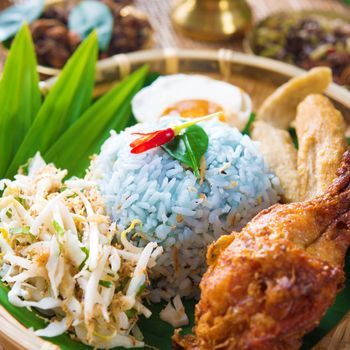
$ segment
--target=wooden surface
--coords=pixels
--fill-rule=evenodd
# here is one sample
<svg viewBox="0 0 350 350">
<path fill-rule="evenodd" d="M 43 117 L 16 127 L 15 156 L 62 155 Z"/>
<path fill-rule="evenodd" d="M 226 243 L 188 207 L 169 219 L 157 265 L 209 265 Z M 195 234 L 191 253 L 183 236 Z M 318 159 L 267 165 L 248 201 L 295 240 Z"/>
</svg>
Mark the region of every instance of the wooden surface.
<svg viewBox="0 0 350 350">
<path fill-rule="evenodd" d="M 195 41 L 187 38 L 175 32 L 171 24 L 169 15 L 172 4 L 177 0 L 135 0 L 134 5 L 148 13 L 152 25 L 155 30 L 155 47 L 162 47 L 193 48 L 197 49 L 204 48 L 218 49 L 222 47 L 242 51 L 242 45 L 241 40 L 234 40 L 231 42 L 210 44 L 210 43 Z M 329 11 L 338 11 L 342 13 L 346 12 L 350 15 L 350 6 L 346 6 L 342 1 L 334 0 L 246 0 L 250 3 L 255 21 L 259 20 L 275 12 L 284 10 L 291 11 L 318 9 Z"/>
</svg>

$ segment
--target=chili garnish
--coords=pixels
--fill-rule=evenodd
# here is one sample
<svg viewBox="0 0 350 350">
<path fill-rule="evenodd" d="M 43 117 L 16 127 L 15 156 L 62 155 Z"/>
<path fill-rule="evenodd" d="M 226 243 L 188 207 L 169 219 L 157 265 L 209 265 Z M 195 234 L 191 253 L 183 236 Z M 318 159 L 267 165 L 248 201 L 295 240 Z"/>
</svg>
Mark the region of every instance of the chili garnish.
<svg viewBox="0 0 350 350">
<path fill-rule="evenodd" d="M 133 141 L 130 145 L 131 149 L 131 153 L 136 154 L 142 153 L 153 148 L 158 147 L 167 143 L 174 139 L 183 130 L 191 126 L 203 121 L 210 119 L 214 117 L 218 117 L 222 116 L 222 112 L 218 112 L 199 118 L 197 118 L 188 122 L 168 128 L 147 133 L 136 132 L 131 135 L 142 135 Z"/>
</svg>

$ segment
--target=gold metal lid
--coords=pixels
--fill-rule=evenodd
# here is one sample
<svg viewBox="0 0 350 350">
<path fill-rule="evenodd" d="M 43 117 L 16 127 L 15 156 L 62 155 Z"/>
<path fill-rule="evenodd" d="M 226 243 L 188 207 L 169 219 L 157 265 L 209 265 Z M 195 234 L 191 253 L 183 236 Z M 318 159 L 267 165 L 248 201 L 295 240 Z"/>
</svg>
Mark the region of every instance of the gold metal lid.
<svg viewBox="0 0 350 350">
<path fill-rule="evenodd" d="M 182 33 L 194 39 L 213 41 L 222 41 L 231 39 L 234 36 L 241 36 L 250 29 L 252 21 L 251 9 L 245 0 L 178 0 L 172 10 L 171 16 L 174 26 Z"/>
</svg>

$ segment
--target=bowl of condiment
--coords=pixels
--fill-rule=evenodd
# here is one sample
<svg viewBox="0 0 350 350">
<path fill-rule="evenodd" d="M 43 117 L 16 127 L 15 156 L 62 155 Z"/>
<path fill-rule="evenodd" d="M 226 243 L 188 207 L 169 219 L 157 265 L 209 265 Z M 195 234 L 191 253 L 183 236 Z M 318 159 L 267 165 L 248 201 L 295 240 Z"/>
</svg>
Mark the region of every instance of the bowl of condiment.
<svg viewBox="0 0 350 350">
<path fill-rule="evenodd" d="M 92 31 L 96 30 L 99 40 L 99 59 L 101 60 L 118 54 L 131 52 L 151 47 L 153 31 L 146 14 L 133 6 L 129 0 L 86 0 L 80 1 L 48 0 L 44 1 L 36 0 L 31 0 L 30 5 L 26 5 L 30 16 L 26 15 L 23 20 L 29 21 L 38 62 L 38 69 L 44 78 L 57 75 L 84 38 Z M 9 8 L 3 12 L 16 10 L 21 12 L 21 4 Z M 3 42 L 4 46 L 8 48 L 12 40 L 12 36 Z M 0 28 L 2 23 L 1 16 L 5 18 L 6 12 L 0 15 Z"/>
<path fill-rule="evenodd" d="M 293 64 L 305 69 L 310 69 L 317 66 L 327 66 L 332 69 L 334 81 L 341 85 L 350 87 L 350 18 L 343 14 L 320 11 L 303 11 L 301 12 L 287 13 L 283 12 L 277 13 L 270 16 L 257 23 L 252 31 L 245 41 L 244 45 L 246 51 L 264 57 L 276 59 Z"/>
</svg>

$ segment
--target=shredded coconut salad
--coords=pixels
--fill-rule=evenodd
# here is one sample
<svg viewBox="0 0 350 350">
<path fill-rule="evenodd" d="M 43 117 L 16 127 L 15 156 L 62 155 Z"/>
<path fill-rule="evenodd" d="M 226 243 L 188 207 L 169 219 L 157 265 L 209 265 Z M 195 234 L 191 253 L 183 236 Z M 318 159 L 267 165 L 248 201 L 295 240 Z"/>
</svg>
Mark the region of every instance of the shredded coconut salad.
<svg viewBox="0 0 350 350">
<path fill-rule="evenodd" d="M 139 314 L 148 317 L 152 314 L 141 302 L 147 295 L 148 276 L 146 271 L 156 265 L 156 259 L 162 252 L 162 248 L 152 241 L 143 247 L 136 247 L 128 239 L 126 235 L 140 223 L 135 221 L 129 229 L 123 232 L 118 232 L 115 225 L 107 215 L 102 201 L 99 196 L 94 182 L 80 179 L 63 180 L 67 173 L 50 164 L 46 165 L 40 156 L 36 155 L 29 165 L 28 175 L 18 174 L 14 181 L 1 180 L 3 195 L 0 201 L 0 272 L 2 281 L 9 285 L 9 301 L 14 305 L 22 307 L 32 307 L 39 311 L 48 321 L 47 328 L 35 331 L 38 336 L 53 337 L 68 331 L 82 342 L 98 348 L 110 348 L 118 346 L 131 347 L 139 347 L 144 346 L 141 333 L 136 324 Z"/>
</svg>

